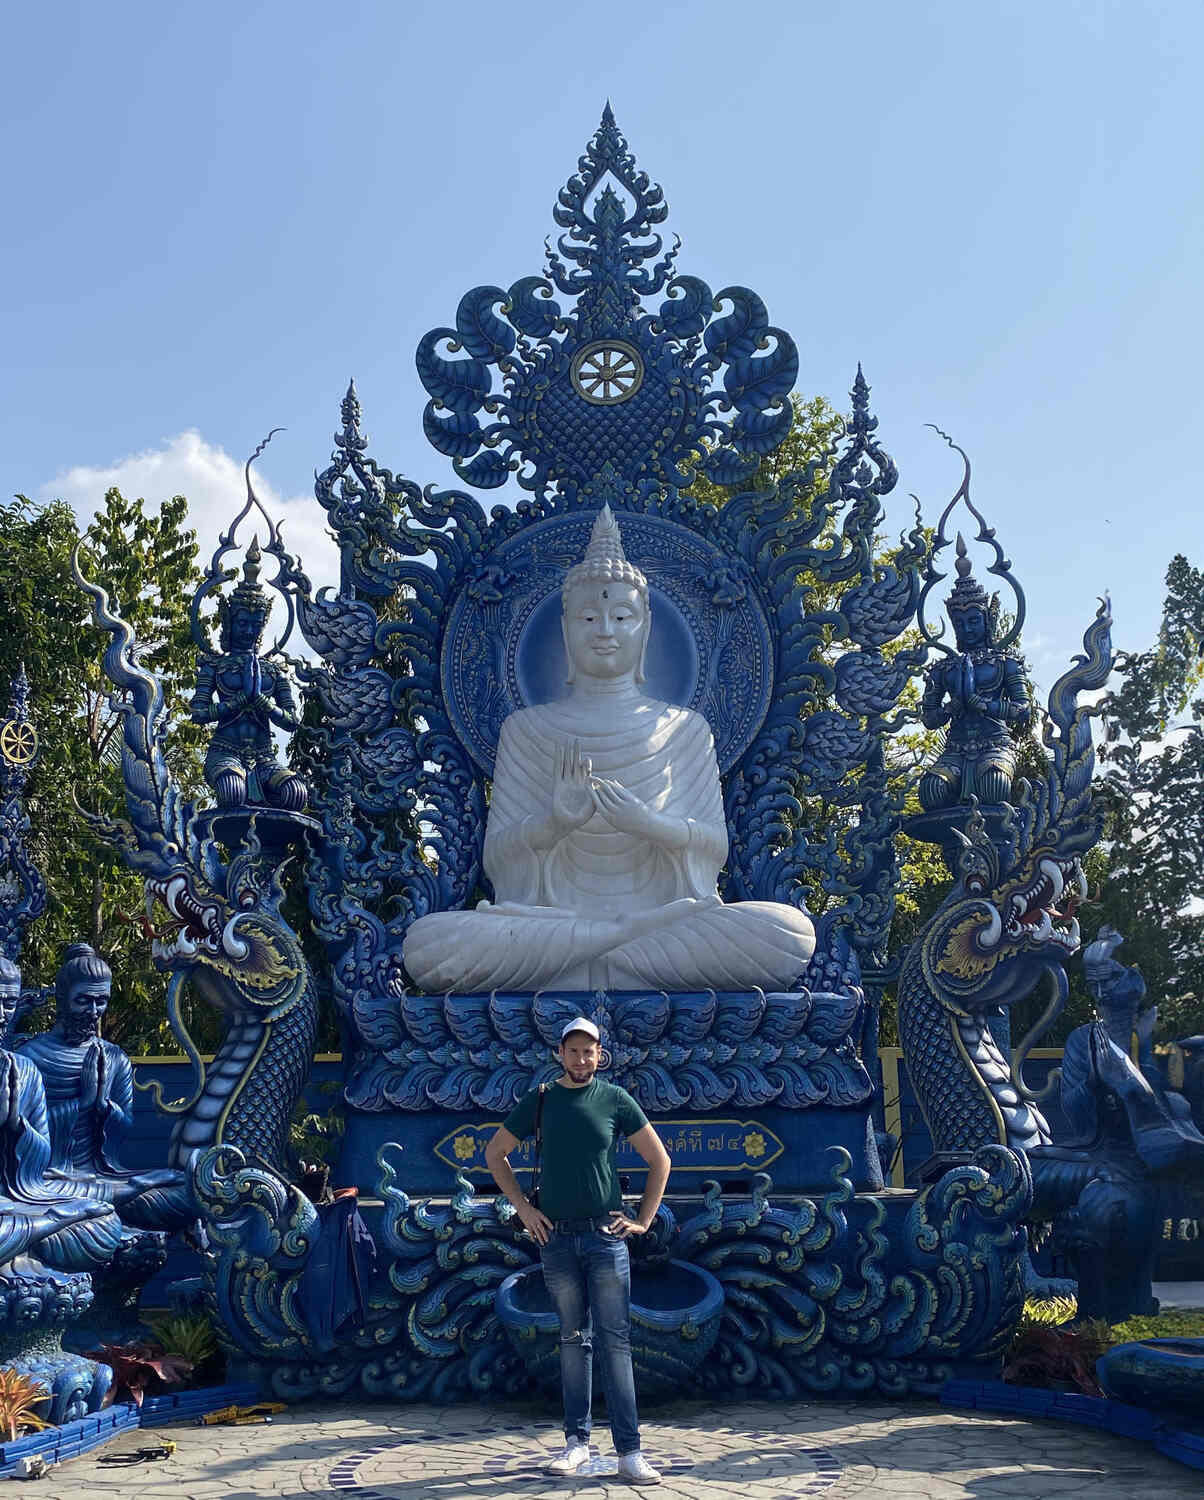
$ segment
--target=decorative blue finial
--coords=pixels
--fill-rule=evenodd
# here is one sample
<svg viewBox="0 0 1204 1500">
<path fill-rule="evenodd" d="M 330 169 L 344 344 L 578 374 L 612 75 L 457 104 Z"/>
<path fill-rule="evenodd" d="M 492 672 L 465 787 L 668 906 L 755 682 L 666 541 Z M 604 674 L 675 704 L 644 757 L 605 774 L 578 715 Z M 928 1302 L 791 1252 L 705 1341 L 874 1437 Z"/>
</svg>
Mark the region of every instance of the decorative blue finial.
<svg viewBox="0 0 1204 1500">
<path fill-rule="evenodd" d="M 601 122 L 557 199 L 552 216 L 562 232 L 547 252 L 545 275 L 523 277 L 508 289 L 482 285 L 461 298 L 454 326 L 434 329 L 422 339 L 415 360 L 430 399 L 424 413 L 424 433 L 435 448 L 450 458 L 459 478 L 486 490 L 502 485 L 512 473 L 527 490 L 573 502 L 606 471 L 627 494 L 654 487 L 685 488 L 698 471 L 724 486 L 744 482 L 789 433 L 793 415 L 789 399 L 798 371 L 797 347 L 787 333 L 771 326 L 764 302 L 746 287 L 730 286 L 716 294 L 699 278 L 674 274 L 678 242 L 667 249 L 658 229 L 669 213 L 661 189 L 639 168 L 606 102 Z M 659 308 L 646 303 L 663 292 Z"/>
<path fill-rule="evenodd" d="M 1010 563 L 996 538 L 996 534 L 972 500 L 970 494 L 971 467 L 968 455 L 950 436 L 934 424 L 928 424 L 963 461 L 963 478 L 942 512 L 926 569 L 917 615 L 917 624 L 926 641 L 946 654 L 954 654 L 942 639 L 943 627 L 927 620 L 926 606 L 933 589 L 948 575 L 937 568 L 938 555 L 954 541 L 949 531 L 951 515 L 959 503 L 964 504 L 979 525 L 975 539 L 989 546 L 994 557 L 987 571 L 1002 579 L 1012 591 L 1016 606 L 1011 625 L 1003 638 L 994 644 L 1002 653 L 1018 639 L 1026 614 L 1026 599 L 1020 583 L 1013 575 Z M 955 615 L 972 593 L 975 607 L 986 600 L 986 594 L 971 576 L 964 538 L 958 530 L 955 549 L 958 579 L 949 601 L 951 613 Z M 997 598 L 990 601 L 993 628 L 999 612 Z"/>
<path fill-rule="evenodd" d="M 25 928 L 44 911 L 47 893 L 44 880 L 32 860 L 28 846 L 30 827 L 23 801 L 24 790 L 39 753 L 38 735 L 28 713 L 29 683 L 22 663 L 11 681 L 8 715 L 0 720 L 0 956 L 16 963 L 19 957 Z"/>
</svg>

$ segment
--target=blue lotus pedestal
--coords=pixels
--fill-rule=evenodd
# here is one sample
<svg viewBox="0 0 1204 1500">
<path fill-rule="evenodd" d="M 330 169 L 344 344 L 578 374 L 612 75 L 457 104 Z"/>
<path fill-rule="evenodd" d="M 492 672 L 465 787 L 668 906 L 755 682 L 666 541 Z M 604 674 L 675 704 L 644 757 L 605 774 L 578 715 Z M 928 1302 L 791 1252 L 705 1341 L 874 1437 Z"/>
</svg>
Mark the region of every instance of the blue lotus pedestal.
<svg viewBox="0 0 1204 1500">
<path fill-rule="evenodd" d="M 93 1299 L 91 1279 L 87 1273 L 56 1271 L 20 1256 L 0 1274 L 0 1367 L 12 1369 L 46 1385 L 50 1393 L 48 1407 L 40 1413 L 55 1426 L 99 1411 L 113 1380 L 109 1367 L 62 1348 L 63 1335 L 88 1311 Z"/>
</svg>

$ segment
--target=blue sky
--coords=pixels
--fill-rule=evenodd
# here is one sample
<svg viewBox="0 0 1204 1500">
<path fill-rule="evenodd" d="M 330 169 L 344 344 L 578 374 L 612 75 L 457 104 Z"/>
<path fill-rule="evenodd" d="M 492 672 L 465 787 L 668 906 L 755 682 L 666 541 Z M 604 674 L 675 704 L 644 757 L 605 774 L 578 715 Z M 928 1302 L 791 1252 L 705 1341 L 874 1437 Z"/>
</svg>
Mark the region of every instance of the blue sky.
<svg viewBox="0 0 1204 1500">
<path fill-rule="evenodd" d="M 113 481 L 154 501 L 182 489 L 206 538 L 240 501 L 238 464 L 270 426 L 286 426 L 262 461 L 263 483 L 318 576 L 329 567 L 311 476 L 327 462 L 346 379 L 356 376 L 376 459 L 420 482 L 451 482 L 449 463 L 424 444 L 413 349 L 424 332 L 449 320 L 464 289 L 539 271 L 554 199 L 609 98 L 637 158 L 665 190 L 685 272 L 754 287 L 800 346 L 800 388 L 843 406 L 861 359 L 886 443 L 902 471 L 890 519 L 900 529 L 914 490 L 932 519 L 959 481 L 958 461 L 923 424 L 936 421 L 971 452 L 976 500 L 992 519 L 1030 595 L 1029 651 L 1045 687 L 1066 661 L 1104 588 L 1112 589 L 1119 644 L 1144 646 L 1158 625 L 1162 575 L 1173 551 L 1204 559 L 1200 377 L 1204 7 L 1196 3 L 785 3 L 591 6 L 256 3 L 177 6 L 127 4 L 50 4 L 7 12 L 7 81 L 0 103 L 7 172 L 0 458 L 6 492 L 66 496 L 84 513 Z"/>
</svg>

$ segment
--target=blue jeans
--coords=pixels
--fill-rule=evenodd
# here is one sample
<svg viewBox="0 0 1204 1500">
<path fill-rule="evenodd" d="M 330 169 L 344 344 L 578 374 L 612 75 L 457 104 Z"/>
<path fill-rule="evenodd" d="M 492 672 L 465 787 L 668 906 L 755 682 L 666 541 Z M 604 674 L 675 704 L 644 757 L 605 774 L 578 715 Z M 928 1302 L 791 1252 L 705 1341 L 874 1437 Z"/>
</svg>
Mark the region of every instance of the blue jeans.
<svg viewBox="0 0 1204 1500">
<path fill-rule="evenodd" d="M 560 1322 L 560 1349 L 566 1441 L 588 1443 L 591 1429 L 592 1361 L 596 1348 L 615 1450 L 620 1456 L 640 1449 L 640 1442 L 630 1341 L 630 1269 L 627 1243 L 595 1228 L 608 1220 L 560 1221 L 541 1251 L 543 1277 Z"/>
</svg>

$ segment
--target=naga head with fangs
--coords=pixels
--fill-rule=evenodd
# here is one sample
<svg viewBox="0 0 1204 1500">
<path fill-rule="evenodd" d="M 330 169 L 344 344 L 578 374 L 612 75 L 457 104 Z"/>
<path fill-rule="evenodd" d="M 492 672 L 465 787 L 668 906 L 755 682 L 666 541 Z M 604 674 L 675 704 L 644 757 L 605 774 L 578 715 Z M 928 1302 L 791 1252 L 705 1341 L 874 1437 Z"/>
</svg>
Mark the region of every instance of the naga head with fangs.
<svg viewBox="0 0 1204 1500">
<path fill-rule="evenodd" d="M 1079 854 L 1043 841 L 1030 849 L 1009 869 L 1004 869 L 998 847 L 989 839 L 981 813 L 973 812 L 961 837 L 957 884 L 924 936 L 924 967 L 937 983 L 941 1002 L 954 1010 L 1010 1005 L 1027 997 L 1043 971 L 1053 966 L 1061 967 L 1080 947 L 1080 933 L 1076 912 L 1088 890 Z"/>
</svg>

